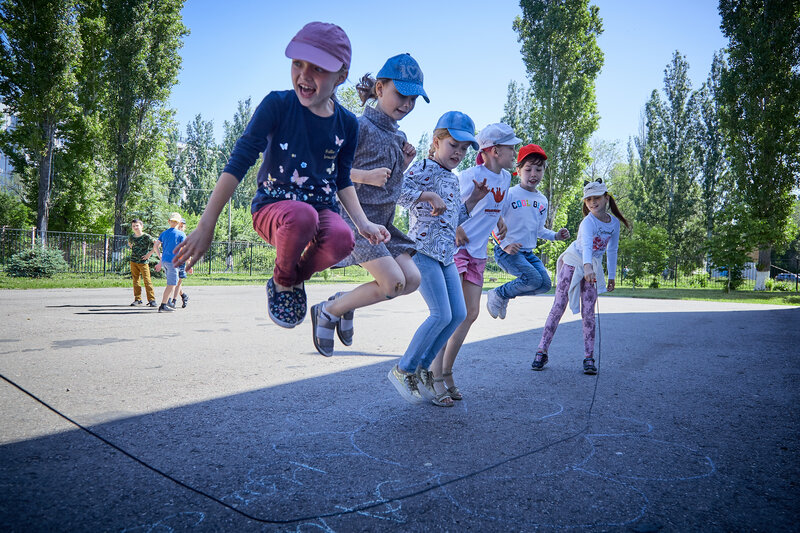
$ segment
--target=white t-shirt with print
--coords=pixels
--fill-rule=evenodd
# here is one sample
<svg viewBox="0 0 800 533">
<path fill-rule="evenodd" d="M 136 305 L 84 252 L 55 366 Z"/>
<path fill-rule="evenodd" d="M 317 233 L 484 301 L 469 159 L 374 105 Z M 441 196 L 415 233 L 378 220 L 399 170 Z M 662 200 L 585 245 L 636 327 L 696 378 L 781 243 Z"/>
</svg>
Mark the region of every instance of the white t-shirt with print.
<svg viewBox="0 0 800 533">
<path fill-rule="evenodd" d="M 500 215 L 510 185 L 511 175 L 507 170 L 503 169 L 497 174 L 488 169 L 483 164 L 462 171 L 459 176 L 459 180 L 462 202 L 466 201 L 474 189 L 474 182 L 482 183 L 486 178 L 486 186 L 490 189 L 489 193 L 477 203 L 470 213 L 470 218 L 461 225 L 470 241 L 458 249 L 465 249 L 473 257 L 479 259 L 486 259 L 488 241 Z"/>
<path fill-rule="evenodd" d="M 532 251 L 537 247 L 538 239 L 555 240 L 555 232 L 545 227 L 548 211 L 548 202 L 545 196 L 537 190 L 529 191 L 518 184 L 509 190 L 501 212 L 507 226 L 507 235 L 499 244 L 503 249 L 511 243 L 521 243 L 521 251 Z"/>
<path fill-rule="evenodd" d="M 620 221 L 609 212 L 610 222 L 603 222 L 590 213 L 584 217 L 579 227 L 578 233 L 575 241 L 570 244 L 565 254 L 572 252 L 581 257 L 584 264 L 591 264 L 593 257 L 601 258 L 603 254 L 607 253 L 606 264 L 607 262 L 608 279 L 615 279 L 618 246 L 620 234 Z"/>
</svg>

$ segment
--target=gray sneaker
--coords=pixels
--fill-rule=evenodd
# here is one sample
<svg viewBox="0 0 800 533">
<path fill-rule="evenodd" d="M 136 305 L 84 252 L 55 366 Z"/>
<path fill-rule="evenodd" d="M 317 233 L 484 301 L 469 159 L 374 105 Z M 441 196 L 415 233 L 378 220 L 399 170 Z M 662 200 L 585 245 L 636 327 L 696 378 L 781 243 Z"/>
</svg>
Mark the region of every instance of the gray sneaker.
<svg viewBox="0 0 800 533">
<path fill-rule="evenodd" d="M 492 318 L 505 318 L 505 310 L 508 301 L 497 294 L 496 289 L 490 289 L 487 294 L 487 309 Z"/>
<path fill-rule="evenodd" d="M 163 303 L 159 306 L 158 311 L 159 313 L 164 312 L 173 312 L 176 310 L 165 303 Z"/>
<path fill-rule="evenodd" d="M 130 305 L 131 306 L 139 306 L 143 305 L 143 301 L 139 299 L 135 299 Z"/>
<path fill-rule="evenodd" d="M 410 403 L 415 404 L 424 402 L 417 387 L 416 380 L 416 375 L 413 373 L 405 373 L 400 370 L 397 365 L 394 365 L 387 375 L 390 382 L 404 399 Z"/>
<path fill-rule="evenodd" d="M 334 352 L 334 342 L 333 338 L 337 323 L 330 315 L 324 311 L 324 303 L 320 303 L 311 307 L 312 334 L 315 347 L 320 354 L 327 357 L 331 357 Z"/>
<path fill-rule="evenodd" d="M 340 319 L 336 324 L 336 332 L 341 342 L 346 346 L 352 346 L 354 330 L 353 325 L 354 313 L 353 309 L 343 314 Z M 340 297 L 345 293 L 341 292 L 338 292 L 327 300 L 331 301 Z"/>
<path fill-rule="evenodd" d="M 433 387 L 433 374 L 428 370 L 420 367 L 416 370 L 415 375 L 417 384 L 417 388 L 422 398 L 429 401 L 433 401 L 437 395 Z"/>
</svg>

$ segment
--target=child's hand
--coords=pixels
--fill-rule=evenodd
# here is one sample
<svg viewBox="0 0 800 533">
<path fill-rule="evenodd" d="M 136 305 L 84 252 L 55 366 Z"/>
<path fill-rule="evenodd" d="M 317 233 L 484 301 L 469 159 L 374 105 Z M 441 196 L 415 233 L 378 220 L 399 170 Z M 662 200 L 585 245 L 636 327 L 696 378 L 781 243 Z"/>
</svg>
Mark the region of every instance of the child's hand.
<svg viewBox="0 0 800 533">
<path fill-rule="evenodd" d="M 521 243 L 512 243 L 503 248 L 503 249 L 507 254 L 513 255 L 517 254 L 521 248 Z"/>
<path fill-rule="evenodd" d="M 476 201 L 476 203 L 490 192 L 490 189 L 486 185 L 487 180 L 484 178 L 482 182 L 479 182 L 473 179 L 474 188 L 469 196 Z"/>
<path fill-rule="evenodd" d="M 496 226 L 496 231 L 494 232 L 496 237 L 501 242 L 505 237 L 507 233 L 507 226 L 502 216 L 498 218 Z"/>
<path fill-rule="evenodd" d="M 561 228 L 556 235 L 556 240 L 566 240 L 570 238 L 570 233 L 568 229 L 566 228 Z"/>
<path fill-rule="evenodd" d="M 160 272 L 162 268 L 162 263 L 160 260 L 154 267 L 154 269 L 156 272 Z"/>
<path fill-rule="evenodd" d="M 402 148 L 403 153 L 404 157 L 404 171 L 411 163 L 415 158 L 417 153 L 415 147 L 409 143 L 404 141 Z"/>
<path fill-rule="evenodd" d="M 384 226 L 367 221 L 367 222 L 358 228 L 361 235 L 367 239 L 370 243 L 374 245 L 382 243 L 388 243 L 391 237 L 388 231 Z"/>
<path fill-rule="evenodd" d="M 380 167 L 366 172 L 365 179 L 365 183 L 373 186 L 380 187 L 384 187 L 391 175 L 391 170 L 385 167 Z"/>
<path fill-rule="evenodd" d="M 197 227 L 189 236 L 175 247 L 173 251 L 175 255 L 173 259 L 173 264 L 177 266 L 181 264 L 186 263 L 187 270 L 193 266 L 204 254 L 208 249 L 212 240 L 214 228 L 206 229 L 202 222 Z"/>
<path fill-rule="evenodd" d="M 469 241 L 465 232 L 462 226 L 458 226 L 456 229 L 456 235 L 455 240 L 456 246 L 462 246 L 468 243 Z"/>
<path fill-rule="evenodd" d="M 431 215 L 436 216 L 440 215 L 446 211 L 446 205 L 442 198 L 436 193 L 431 191 L 427 196 L 426 200 L 431 206 Z"/>
<path fill-rule="evenodd" d="M 609 279 L 607 282 L 606 286 L 607 288 L 607 292 L 612 292 L 615 288 L 615 280 L 613 279 Z"/>
<path fill-rule="evenodd" d="M 585 272 L 584 278 L 587 283 L 596 284 L 596 276 L 590 263 L 586 263 L 584 266 L 584 274 Z"/>
</svg>

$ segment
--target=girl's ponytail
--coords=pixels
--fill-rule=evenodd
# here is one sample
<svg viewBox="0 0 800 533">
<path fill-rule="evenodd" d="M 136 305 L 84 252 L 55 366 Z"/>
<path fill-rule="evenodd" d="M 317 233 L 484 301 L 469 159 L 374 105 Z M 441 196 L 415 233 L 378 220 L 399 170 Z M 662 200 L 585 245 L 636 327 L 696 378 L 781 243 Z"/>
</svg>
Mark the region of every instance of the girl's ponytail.
<svg viewBox="0 0 800 533">
<path fill-rule="evenodd" d="M 377 100 L 376 86 L 377 80 L 371 77 L 369 73 L 366 73 L 360 80 L 355 87 L 363 106 L 368 100 Z"/>
<path fill-rule="evenodd" d="M 624 224 L 627 229 L 631 230 L 631 225 L 630 223 L 621 212 L 617 204 L 612 195 L 608 194 L 609 201 L 609 205 L 613 214 Z"/>
</svg>

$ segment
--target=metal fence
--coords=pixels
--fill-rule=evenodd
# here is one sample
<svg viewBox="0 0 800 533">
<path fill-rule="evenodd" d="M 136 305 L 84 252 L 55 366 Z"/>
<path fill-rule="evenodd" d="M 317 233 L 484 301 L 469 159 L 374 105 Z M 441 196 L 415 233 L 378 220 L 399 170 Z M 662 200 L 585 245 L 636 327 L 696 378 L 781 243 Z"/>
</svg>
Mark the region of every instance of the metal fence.
<svg viewBox="0 0 800 533">
<path fill-rule="evenodd" d="M 60 250 L 69 266 L 69 273 L 86 274 L 126 274 L 130 272 L 130 249 L 127 245 L 128 236 L 61 232 L 46 232 L 45 239 L 34 229 L 14 229 L 2 227 L 0 231 L 0 270 L 4 270 L 9 259 L 15 254 L 45 241 L 48 248 Z M 227 273 L 262 276 L 272 272 L 275 262 L 275 247 L 263 242 L 228 241 L 214 241 L 202 259 L 195 264 L 195 273 L 211 275 Z M 695 288 L 724 287 L 728 281 L 728 270 L 694 267 L 678 259 L 672 259 L 666 269 L 659 274 L 647 276 L 636 280 L 636 288 Z M 793 273 L 773 265 L 770 275 L 773 284 L 784 290 L 796 292 L 800 291 L 800 265 L 796 265 Z M 490 252 L 485 271 L 485 280 L 493 282 L 503 282 L 514 279 L 495 263 Z M 618 261 L 617 287 L 633 287 L 624 258 L 620 257 Z M 751 290 L 755 287 L 755 268 L 753 264 L 742 271 L 743 282 L 738 289 Z M 542 260 L 555 283 L 555 259 L 542 256 Z"/>
</svg>

